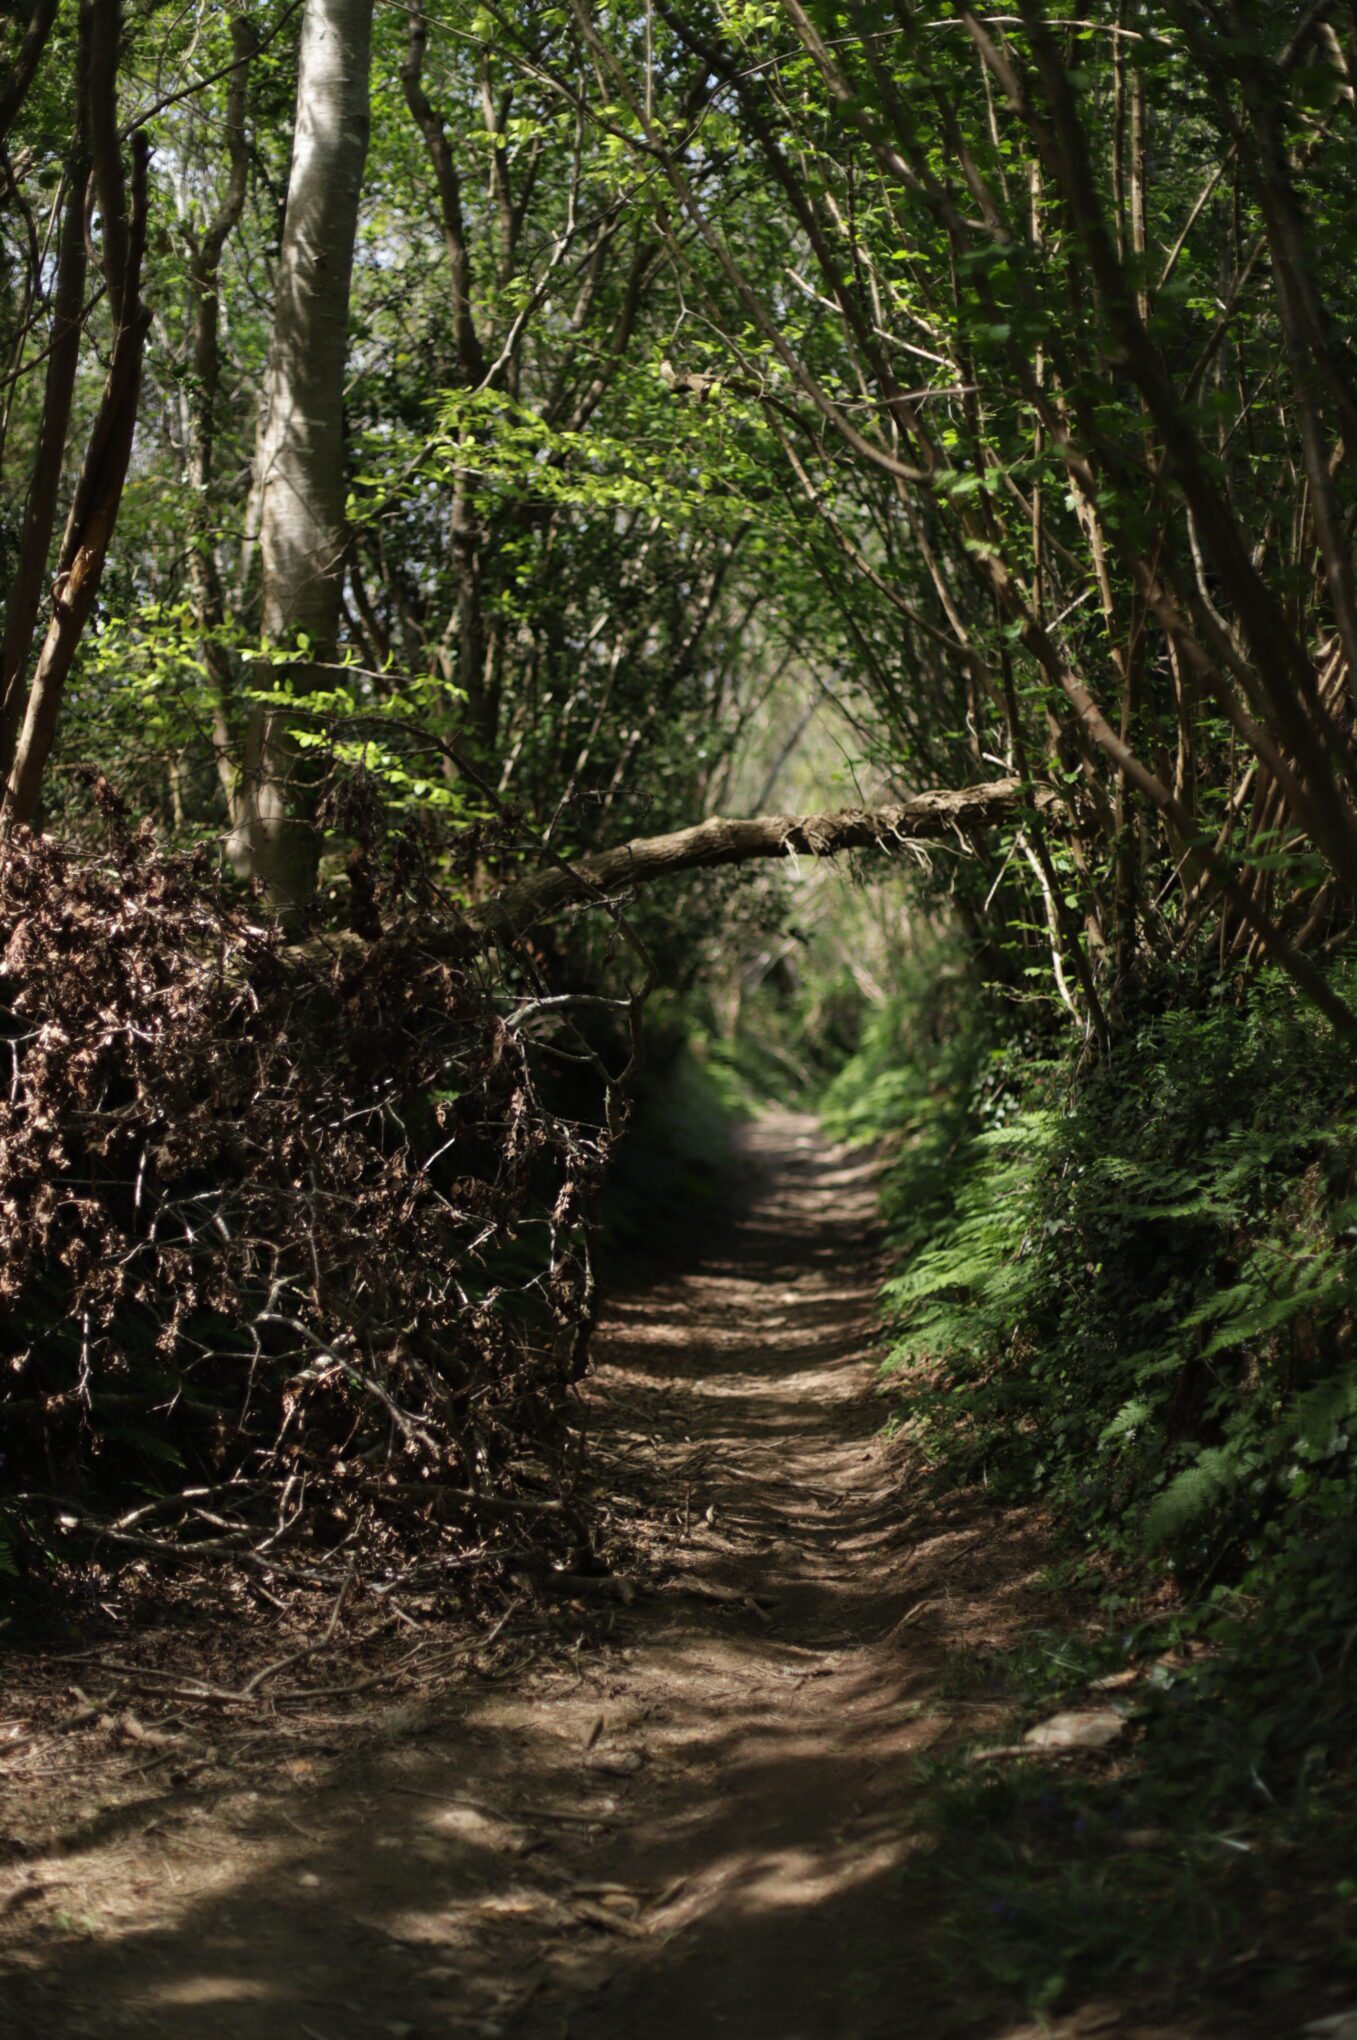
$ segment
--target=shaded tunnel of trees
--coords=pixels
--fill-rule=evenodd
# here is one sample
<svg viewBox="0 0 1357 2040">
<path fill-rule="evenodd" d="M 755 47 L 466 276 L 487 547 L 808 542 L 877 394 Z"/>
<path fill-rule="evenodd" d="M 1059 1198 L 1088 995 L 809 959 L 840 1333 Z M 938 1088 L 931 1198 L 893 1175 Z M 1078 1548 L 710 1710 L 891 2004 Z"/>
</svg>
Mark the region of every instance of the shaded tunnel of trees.
<svg viewBox="0 0 1357 2040">
<path fill-rule="evenodd" d="M 1148 1595 L 1243 1669 L 1240 1708 L 1276 1721 L 1282 1774 L 1349 1760 L 1353 1552 L 1357 966 L 1357 16 L 1335 0 L 1021 0 L 1004 12 L 942 0 L 278 1 L 16 0 L 0 14 L 0 1042 L 0 1586 L 30 1612 L 86 1583 L 228 1566 L 271 1595 L 435 1580 L 484 1613 L 513 1580 L 543 1591 L 609 1571 L 577 1420 L 617 1169 L 636 1200 L 684 1071 L 723 1114 L 791 1094 L 883 1154 L 893 1379 L 937 1469 L 1041 1506 L 1104 1560 L 1090 1590 Z M 1286 1664 L 1307 1666 L 1323 1732 L 1272 1691 Z"/>
</svg>

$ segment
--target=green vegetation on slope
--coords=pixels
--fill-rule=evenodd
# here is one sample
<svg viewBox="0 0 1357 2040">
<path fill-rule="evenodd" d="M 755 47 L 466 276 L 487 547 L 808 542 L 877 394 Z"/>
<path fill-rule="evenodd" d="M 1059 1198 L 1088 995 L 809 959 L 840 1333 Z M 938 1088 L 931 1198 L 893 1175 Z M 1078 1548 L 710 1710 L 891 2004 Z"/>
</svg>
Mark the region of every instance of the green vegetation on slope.
<svg viewBox="0 0 1357 2040">
<path fill-rule="evenodd" d="M 1351 1649 L 1357 1630 L 1357 1377 L 1352 1350 L 1357 1281 L 1357 1114 L 1347 1057 L 1279 979 L 1167 981 L 1148 991 L 1109 1055 L 1093 1061 L 1007 1026 L 954 952 L 918 958 L 906 990 L 873 1018 L 860 1052 L 829 1088 L 825 1116 L 839 1135 L 892 1143 L 886 1202 L 895 1252 L 884 1298 L 893 1333 L 886 1385 L 894 1422 L 913 1432 L 942 1482 L 982 1483 L 996 1501 L 1044 1504 L 1060 1531 L 1057 1586 L 1072 1599 L 1071 1633 L 1029 1639 L 1020 1652 L 959 1662 L 959 1690 L 1013 1700 L 1021 1727 L 1102 1679 L 1150 1667 L 1117 1687 L 1133 1713 L 1132 1754 L 1095 1778 L 1035 1760 L 987 1766 L 956 1753 L 932 1768 L 934 1826 L 924 1870 L 955 1898 L 940 1959 L 970 1962 L 1039 2006 L 1120 1969 L 1200 1978 L 1238 1960 L 1284 1988 L 1296 1919 L 1275 1913 L 1280 1883 L 1304 1917 L 1303 1941 L 1357 1954 L 1348 1914 L 1357 1859 L 1346 1811 L 1356 1710 Z"/>
</svg>

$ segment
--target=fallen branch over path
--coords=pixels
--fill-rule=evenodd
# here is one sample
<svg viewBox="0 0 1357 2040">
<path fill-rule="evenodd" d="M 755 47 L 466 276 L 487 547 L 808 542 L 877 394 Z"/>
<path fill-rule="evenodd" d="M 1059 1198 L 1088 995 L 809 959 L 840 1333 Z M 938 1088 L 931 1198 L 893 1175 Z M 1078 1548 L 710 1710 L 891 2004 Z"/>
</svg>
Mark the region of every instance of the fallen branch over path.
<svg viewBox="0 0 1357 2040">
<path fill-rule="evenodd" d="M 1027 788 L 1019 779 L 1010 778 L 963 789 L 924 792 L 878 810 L 851 809 L 816 815 L 776 815 L 737 819 L 714 817 L 687 829 L 635 841 L 517 881 L 471 909 L 466 917 L 473 930 L 484 936 L 510 940 L 565 907 L 688 871 L 768 858 L 827 857 L 858 849 L 896 850 L 905 843 L 960 839 L 1031 809 L 1048 807 L 1058 798 L 1050 788 Z"/>
</svg>

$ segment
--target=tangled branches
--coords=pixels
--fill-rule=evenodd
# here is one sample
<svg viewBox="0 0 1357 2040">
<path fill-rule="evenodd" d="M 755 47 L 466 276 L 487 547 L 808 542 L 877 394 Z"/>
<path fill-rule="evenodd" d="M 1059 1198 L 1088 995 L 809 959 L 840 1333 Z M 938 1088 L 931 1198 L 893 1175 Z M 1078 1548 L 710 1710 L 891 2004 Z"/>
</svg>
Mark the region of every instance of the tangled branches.
<svg viewBox="0 0 1357 2040">
<path fill-rule="evenodd" d="M 320 1584 L 359 1564 L 373 1576 L 433 1575 L 505 1557 L 580 1565 L 590 1549 L 568 1413 L 594 1305 L 586 1217 L 619 1122 L 592 1065 L 585 1111 L 529 1046 L 536 1002 L 470 957 L 460 963 L 394 934 L 335 956 L 290 952 L 217 893 L 205 868 L 127 837 L 107 863 L 77 862 L 48 842 L 22 837 L 0 865 L 0 1039 L 10 1067 L 0 1099 L 0 1399 L 6 1442 L 0 1494 L 0 1563 L 15 1571 L 60 1561 L 219 1560 Z"/>
</svg>

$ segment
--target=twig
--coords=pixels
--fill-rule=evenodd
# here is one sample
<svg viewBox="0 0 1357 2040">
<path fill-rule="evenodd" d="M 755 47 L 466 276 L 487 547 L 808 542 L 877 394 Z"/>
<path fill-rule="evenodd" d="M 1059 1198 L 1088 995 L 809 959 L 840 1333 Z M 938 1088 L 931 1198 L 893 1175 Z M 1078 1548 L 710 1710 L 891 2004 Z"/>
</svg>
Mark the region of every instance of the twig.
<svg viewBox="0 0 1357 2040">
<path fill-rule="evenodd" d="M 268 1677 L 325 1650 L 333 1640 L 345 1602 L 354 1578 L 354 1564 L 351 1560 L 348 1571 L 338 1593 L 326 1630 L 319 1641 L 304 1646 L 282 1658 L 261 1668 L 249 1678 L 241 1689 L 241 1697 L 251 1697 Z"/>
<path fill-rule="evenodd" d="M 599 1825 L 623 1826 L 632 1824 L 616 1813 L 602 1810 L 595 1812 L 554 1809 L 537 1806 L 523 1806 L 516 1809 L 519 1815 L 525 1819 L 545 1821 L 568 1825 L 594 1826 Z"/>
</svg>

